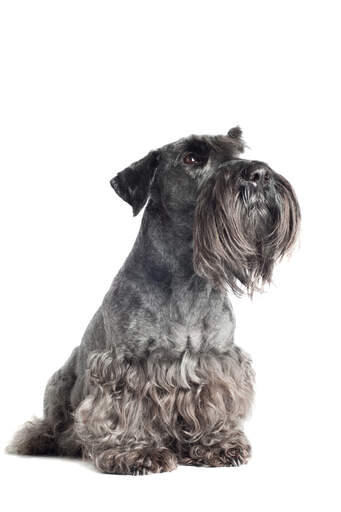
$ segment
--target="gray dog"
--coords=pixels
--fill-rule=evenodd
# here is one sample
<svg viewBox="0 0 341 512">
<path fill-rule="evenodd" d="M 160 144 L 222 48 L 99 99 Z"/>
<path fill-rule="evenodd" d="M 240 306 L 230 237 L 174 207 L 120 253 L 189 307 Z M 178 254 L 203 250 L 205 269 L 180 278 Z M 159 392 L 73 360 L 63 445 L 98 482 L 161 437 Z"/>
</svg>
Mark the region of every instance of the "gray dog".
<svg viewBox="0 0 341 512">
<path fill-rule="evenodd" d="M 20 454 L 82 456 L 93 461 L 97 468 L 108 473 L 136 475 L 174 470 L 178 463 L 201 466 L 235 466 L 248 462 L 250 446 L 242 430 L 242 423 L 249 412 L 253 396 L 254 375 L 249 357 L 234 344 L 235 321 L 227 292 L 251 294 L 270 281 L 274 264 L 293 247 L 299 229 L 300 209 L 291 185 L 265 163 L 237 158 L 244 148 L 241 130 L 236 126 L 225 136 L 190 136 L 154 151 L 118 174 L 110 182 L 116 193 L 132 206 L 134 215 L 138 214 L 148 200 L 136 242 L 88 327 L 79 347 L 75 348 L 65 365 L 52 376 L 46 387 L 44 402 L 44 418 L 27 423 L 16 435 L 8 451 Z"/>
</svg>

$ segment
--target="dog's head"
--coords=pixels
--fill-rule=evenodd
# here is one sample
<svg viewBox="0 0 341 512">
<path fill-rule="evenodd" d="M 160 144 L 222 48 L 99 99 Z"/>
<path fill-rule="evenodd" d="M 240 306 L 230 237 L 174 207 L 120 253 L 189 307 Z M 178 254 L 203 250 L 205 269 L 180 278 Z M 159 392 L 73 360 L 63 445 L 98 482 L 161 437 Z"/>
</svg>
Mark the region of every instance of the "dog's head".
<svg viewBox="0 0 341 512">
<path fill-rule="evenodd" d="M 230 289 L 238 295 L 246 291 L 250 294 L 271 280 L 274 263 L 288 253 L 296 241 L 300 222 L 300 209 L 293 189 L 287 180 L 264 163 L 238 158 L 245 148 L 240 127 L 234 127 L 224 136 L 190 136 L 151 152 L 145 157 L 121 172 L 111 180 L 111 184 L 120 197 L 132 206 L 134 215 L 137 215 L 150 196 L 150 210 L 162 212 L 181 229 L 188 229 L 193 235 L 193 264 L 196 273 L 209 280 L 217 287 Z"/>
</svg>

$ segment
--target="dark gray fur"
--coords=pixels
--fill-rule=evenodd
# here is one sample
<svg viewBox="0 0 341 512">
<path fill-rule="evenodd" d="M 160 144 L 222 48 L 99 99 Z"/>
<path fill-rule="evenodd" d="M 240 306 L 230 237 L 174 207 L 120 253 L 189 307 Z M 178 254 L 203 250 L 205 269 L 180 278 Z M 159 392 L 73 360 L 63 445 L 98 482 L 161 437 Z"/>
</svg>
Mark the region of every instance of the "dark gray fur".
<svg viewBox="0 0 341 512">
<path fill-rule="evenodd" d="M 46 387 L 44 403 L 44 418 L 27 423 L 15 437 L 8 451 L 21 454 L 48 454 L 80 456 L 90 459 L 104 472 L 134 475 L 173 470 L 177 463 L 210 466 L 238 465 L 248 461 L 250 446 L 242 430 L 242 423 L 249 412 L 252 400 L 254 375 L 249 357 L 234 344 L 235 320 L 227 292 L 251 294 L 271 279 L 273 264 L 294 245 L 299 226 L 300 212 L 294 192 L 289 183 L 263 163 L 239 159 L 244 146 L 240 129 L 236 126 L 225 136 L 191 136 L 152 152 L 117 175 L 111 182 L 117 194 L 130 204 L 136 216 L 149 199 L 134 246 L 89 325 L 79 347 L 75 348 L 65 365 L 52 376 Z"/>
</svg>

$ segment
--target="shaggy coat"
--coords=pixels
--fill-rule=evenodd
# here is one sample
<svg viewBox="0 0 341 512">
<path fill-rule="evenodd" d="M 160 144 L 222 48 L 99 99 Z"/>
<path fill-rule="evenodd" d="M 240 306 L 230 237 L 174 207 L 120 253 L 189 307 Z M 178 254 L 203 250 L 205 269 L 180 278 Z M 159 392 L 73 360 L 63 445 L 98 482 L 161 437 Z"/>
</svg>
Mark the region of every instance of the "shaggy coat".
<svg viewBox="0 0 341 512">
<path fill-rule="evenodd" d="M 205 466 L 233 466 L 246 463 L 250 455 L 250 446 L 241 428 L 252 404 L 254 375 L 249 356 L 234 344 L 235 321 L 229 297 L 230 292 L 251 294 L 270 280 L 274 263 L 293 247 L 299 227 L 300 213 L 296 197 L 289 183 L 264 163 L 239 159 L 244 147 L 240 129 L 236 127 L 226 136 L 191 136 L 152 152 L 117 175 L 111 182 L 116 193 L 132 206 L 134 215 L 138 214 L 149 198 L 135 244 L 90 323 L 79 346 L 75 348 L 64 366 L 52 376 L 46 387 L 44 401 L 44 418 L 27 423 L 16 435 L 8 451 L 23 454 L 82 456 L 93 461 L 98 470 L 111 473 L 136 475 L 173 470 L 178 463 Z"/>
</svg>

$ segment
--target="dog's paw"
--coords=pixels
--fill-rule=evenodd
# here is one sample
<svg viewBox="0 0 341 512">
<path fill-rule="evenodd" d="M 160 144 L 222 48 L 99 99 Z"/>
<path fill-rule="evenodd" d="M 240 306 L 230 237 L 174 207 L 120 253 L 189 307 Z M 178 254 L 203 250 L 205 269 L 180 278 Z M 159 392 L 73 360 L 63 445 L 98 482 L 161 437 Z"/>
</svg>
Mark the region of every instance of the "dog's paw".
<svg viewBox="0 0 341 512">
<path fill-rule="evenodd" d="M 211 467 L 239 466 L 243 464 L 247 464 L 251 454 L 251 446 L 247 443 L 229 445 L 228 447 L 218 446 L 209 447 L 200 445 L 192 445 L 187 451 L 186 455 L 181 458 L 180 464 Z"/>
<path fill-rule="evenodd" d="M 231 448 L 223 450 L 220 456 L 224 466 L 239 466 L 243 464 L 247 464 L 251 454 L 251 449 L 250 445 L 244 446 L 238 445 Z"/>
<path fill-rule="evenodd" d="M 177 465 L 177 459 L 175 455 L 167 449 L 161 450 L 152 450 L 144 454 L 138 455 L 136 460 L 134 464 L 130 469 L 131 474 L 136 475 L 143 475 L 153 473 L 158 473 L 170 471 L 176 469 Z"/>
<path fill-rule="evenodd" d="M 136 449 L 121 451 L 110 449 L 106 450 L 95 457 L 94 458 L 95 466 L 100 470 L 106 473 L 132 475 L 136 476 L 171 471 L 177 468 L 177 458 L 172 452 L 165 448 L 155 449 L 150 449 L 144 448 L 142 449 Z"/>
</svg>

